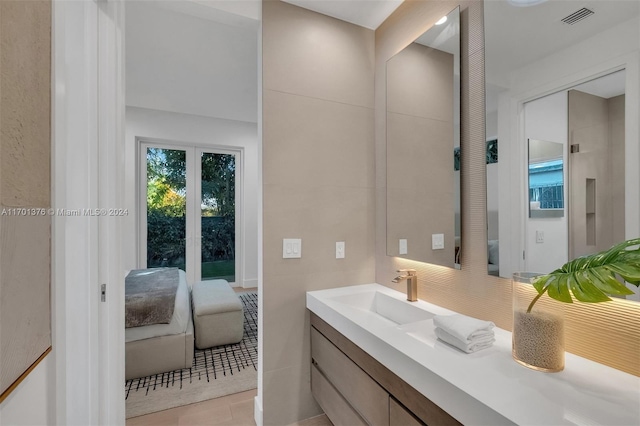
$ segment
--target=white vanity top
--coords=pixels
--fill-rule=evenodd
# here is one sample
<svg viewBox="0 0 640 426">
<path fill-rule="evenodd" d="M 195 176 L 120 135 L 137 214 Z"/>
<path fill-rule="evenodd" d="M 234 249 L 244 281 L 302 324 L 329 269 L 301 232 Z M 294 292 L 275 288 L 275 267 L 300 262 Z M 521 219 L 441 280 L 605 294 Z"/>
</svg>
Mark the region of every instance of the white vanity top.
<svg viewBox="0 0 640 426">
<path fill-rule="evenodd" d="M 565 370 L 557 373 L 543 373 L 526 368 L 513 361 L 511 354 L 511 333 L 499 328 L 494 328 L 496 341 L 491 348 L 468 355 L 436 338 L 431 314 L 454 314 L 455 312 L 423 301 L 407 302 L 404 294 L 377 283 L 307 292 L 306 304 L 309 309 L 463 424 L 468 425 L 491 425 L 506 424 L 533 425 L 615 425 L 640 426 L 640 378 L 566 352 Z M 376 297 L 384 302 L 375 311 Z"/>
</svg>

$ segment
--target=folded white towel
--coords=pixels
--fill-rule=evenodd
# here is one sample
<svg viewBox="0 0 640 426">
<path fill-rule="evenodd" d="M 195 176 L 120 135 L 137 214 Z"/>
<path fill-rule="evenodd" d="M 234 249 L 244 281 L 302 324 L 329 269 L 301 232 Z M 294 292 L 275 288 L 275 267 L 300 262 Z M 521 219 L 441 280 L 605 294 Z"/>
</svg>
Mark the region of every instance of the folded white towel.
<svg viewBox="0 0 640 426">
<path fill-rule="evenodd" d="M 438 315 L 434 316 L 433 321 L 435 326 L 441 328 L 449 334 L 463 342 L 469 342 L 475 338 L 490 335 L 493 337 L 493 329 L 496 325 L 490 321 L 485 321 L 459 314 L 455 314 L 453 315 Z"/>
<path fill-rule="evenodd" d="M 473 353 L 483 349 L 490 348 L 495 340 L 493 334 L 485 336 L 475 338 L 470 342 L 464 342 L 456 338 L 444 330 L 440 328 L 435 328 L 435 332 L 438 338 L 447 343 L 452 345 L 461 350 L 467 353 Z"/>
</svg>

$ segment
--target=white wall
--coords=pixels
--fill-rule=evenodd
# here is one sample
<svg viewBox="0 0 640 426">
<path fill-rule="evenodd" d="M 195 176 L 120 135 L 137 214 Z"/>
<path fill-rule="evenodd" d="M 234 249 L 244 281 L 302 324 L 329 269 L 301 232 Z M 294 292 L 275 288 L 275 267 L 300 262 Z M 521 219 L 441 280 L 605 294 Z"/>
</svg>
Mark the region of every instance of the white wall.
<svg viewBox="0 0 640 426">
<path fill-rule="evenodd" d="M 487 164 L 486 172 L 487 188 L 487 235 L 489 240 L 495 239 L 499 239 L 498 221 L 499 201 L 499 163 Z M 498 120 L 497 105 L 491 111 L 487 111 L 486 115 L 485 128 L 486 139 L 490 140 L 498 138 Z M 500 162 L 500 148 L 498 150 Z M 500 147 L 500 140 L 497 145 Z M 497 102 L 497 96 L 495 100 Z"/>
<path fill-rule="evenodd" d="M 53 353 L 49 353 L 36 367 L 0 405 L 0 425 L 24 426 L 55 424 L 54 417 L 54 403 L 51 395 L 55 395 L 54 373 L 55 363 L 53 359 Z"/>
<path fill-rule="evenodd" d="M 568 243 L 567 210 L 561 218 L 526 218 L 526 255 L 525 262 L 527 271 L 546 273 L 558 268 L 568 261 Z M 565 164 L 567 164 L 566 158 L 568 131 L 567 92 L 563 91 L 525 104 L 525 142 L 529 139 L 563 143 Z M 536 243 L 536 232 L 544 232 L 544 243 Z M 564 180 L 567 181 L 567 167 L 564 167 Z M 565 185 L 565 201 L 567 198 L 567 185 Z"/>
<path fill-rule="evenodd" d="M 140 266 L 142 260 L 137 260 L 138 234 L 136 225 L 138 212 L 136 195 L 137 183 L 137 150 L 136 137 L 165 140 L 166 141 L 187 143 L 205 147 L 219 145 L 238 147 L 244 147 L 244 170 L 243 217 L 243 239 L 242 244 L 244 252 L 243 287 L 256 287 L 258 274 L 257 265 L 258 194 L 258 180 L 257 125 L 253 123 L 176 113 L 133 107 L 126 107 L 126 118 L 125 185 L 126 188 L 125 202 L 130 214 L 125 218 L 124 231 L 126 252 L 124 256 L 126 269 L 133 269 Z"/>
</svg>

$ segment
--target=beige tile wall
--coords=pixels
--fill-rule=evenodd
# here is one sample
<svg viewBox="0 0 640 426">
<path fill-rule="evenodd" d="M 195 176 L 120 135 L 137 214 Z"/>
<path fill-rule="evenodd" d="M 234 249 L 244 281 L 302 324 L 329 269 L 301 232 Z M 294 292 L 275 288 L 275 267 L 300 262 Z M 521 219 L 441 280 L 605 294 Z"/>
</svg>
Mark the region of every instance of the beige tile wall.
<svg viewBox="0 0 640 426">
<path fill-rule="evenodd" d="M 609 138 L 610 127 L 609 122 L 609 104 L 608 99 L 571 89 L 568 93 L 568 129 L 570 137 L 570 144 L 579 144 L 580 152 L 570 154 L 569 167 L 570 207 L 571 205 L 569 223 L 571 228 L 569 250 L 570 258 L 576 257 L 607 249 L 620 240 L 614 240 L 613 231 L 612 177 L 611 160 L 611 142 Z M 596 179 L 595 211 L 595 244 L 588 244 L 587 235 L 586 178 Z M 624 203 L 623 199 L 620 206 L 624 213 Z"/>
<path fill-rule="evenodd" d="M 399 239 L 407 239 L 408 253 L 405 257 L 444 266 L 454 267 L 454 216 L 450 214 L 454 207 L 454 173 L 452 160 L 453 156 L 453 88 L 454 62 L 452 54 L 433 49 L 417 43 L 412 43 L 387 62 L 386 68 L 387 118 L 386 168 L 387 172 L 387 254 L 399 256 Z M 444 234 L 445 246 L 444 250 L 432 250 L 431 234 Z"/>
<path fill-rule="evenodd" d="M 284 425 L 320 414 L 320 410 L 310 393 L 310 371 L 309 321 L 305 306 L 306 291 L 373 282 L 375 275 L 375 173 L 373 92 L 374 82 L 374 32 L 363 28 L 278 1 L 264 1 L 263 6 L 263 296 L 264 322 L 263 419 L 265 425 Z M 302 238 L 302 259 L 282 259 L 282 238 Z M 346 242 L 346 259 L 335 259 L 335 244 L 338 240 Z"/>
<path fill-rule="evenodd" d="M 21 208 L 37 208 L 48 209 L 51 205 L 50 155 L 51 77 L 51 3 L 47 1 L 0 1 L 0 210 L 4 211 L 0 219 L 0 394 L 20 376 L 51 345 L 50 290 L 50 231 L 51 217 L 46 214 L 33 215 L 14 210 Z"/>
<path fill-rule="evenodd" d="M 485 154 L 484 109 L 484 64 L 483 11 L 482 1 L 468 1 L 461 4 L 462 131 L 461 135 L 462 167 L 461 174 L 462 196 L 462 271 L 386 256 L 385 233 L 386 216 L 385 157 L 385 101 L 384 96 L 385 62 L 457 5 L 456 1 L 405 1 L 388 20 L 376 30 L 375 118 L 376 138 L 376 282 L 401 290 L 401 286 L 390 283 L 397 268 L 412 267 L 418 269 L 420 298 L 474 317 L 491 320 L 502 328 L 511 329 L 511 281 L 487 275 Z M 640 304 L 621 300 L 603 304 L 574 304 L 566 307 L 567 322 L 566 345 L 568 351 L 614 367 L 636 375 L 640 375 Z"/>
</svg>

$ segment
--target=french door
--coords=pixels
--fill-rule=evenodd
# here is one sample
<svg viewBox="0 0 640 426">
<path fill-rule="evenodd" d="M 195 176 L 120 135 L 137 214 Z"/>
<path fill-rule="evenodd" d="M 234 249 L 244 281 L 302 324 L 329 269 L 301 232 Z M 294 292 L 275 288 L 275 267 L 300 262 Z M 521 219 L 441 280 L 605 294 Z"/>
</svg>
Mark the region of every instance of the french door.
<svg viewBox="0 0 640 426">
<path fill-rule="evenodd" d="M 231 283 L 242 283 L 240 272 L 240 240 L 241 150 L 174 145 L 141 140 L 140 145 L 140 205 L 139 227 L 140 231 L 139 260 L 140 267 L 177 267 L 186 271 L 189 282 L 213 279 L 225 279 Z"/>
</svg>

